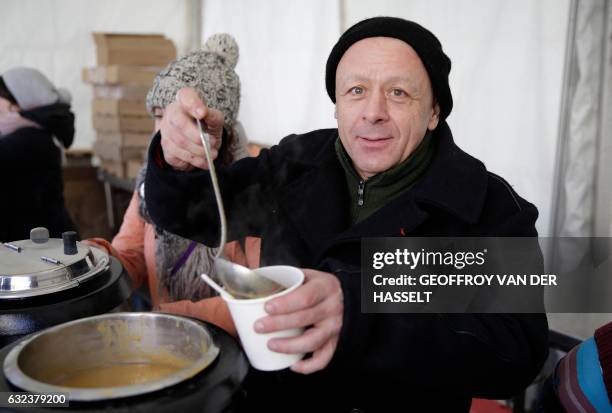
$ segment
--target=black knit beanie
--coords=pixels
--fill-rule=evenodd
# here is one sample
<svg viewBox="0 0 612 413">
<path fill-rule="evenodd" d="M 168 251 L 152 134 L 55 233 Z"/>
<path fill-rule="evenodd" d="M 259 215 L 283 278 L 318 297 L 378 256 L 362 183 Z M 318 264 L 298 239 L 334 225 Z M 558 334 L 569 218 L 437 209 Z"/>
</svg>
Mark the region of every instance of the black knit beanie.
<svg viewBox="0 0 612 413">
<path fill-rule="evenodd" d="M 422 61 L 429 76 L 435 98 L 440 107 L 440 119 L 444 120 L 451 112 L 453 103 L 448 81 L 448 77 L 451 67 L 451 62 L 448 56 L 443 52 L 441 43 L 431 32 L 415 22 L 393 17 L 374 17 L 357 23 L 344 32 L 332 50 L 326 64 L 326 89 L 331 100 L 335 103 L 335 81 L 337 66 L 342 57 L 349 47 L 355 43 L 366 38 L 375 37 L 390 37 L 404 41 L 414 49 Z"/>
</svg>

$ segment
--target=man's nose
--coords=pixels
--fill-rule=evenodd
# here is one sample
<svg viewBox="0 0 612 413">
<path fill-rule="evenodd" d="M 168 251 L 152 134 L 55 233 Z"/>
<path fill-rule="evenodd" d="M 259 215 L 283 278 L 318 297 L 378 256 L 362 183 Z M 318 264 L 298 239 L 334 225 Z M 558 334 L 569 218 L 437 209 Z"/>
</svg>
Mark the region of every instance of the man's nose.
<svg viewBox="0 0 612 413">
<path fill-rule="evenodd" d="M 387 102 L 386 97 L 384 93 L 380 91 L 375 91 L 367 97 L 365 108 L 362 115 L 363 119 L 373 124 L 375 123 L 382 122 L 388 120 L 388 113 Z"/>
</svg>

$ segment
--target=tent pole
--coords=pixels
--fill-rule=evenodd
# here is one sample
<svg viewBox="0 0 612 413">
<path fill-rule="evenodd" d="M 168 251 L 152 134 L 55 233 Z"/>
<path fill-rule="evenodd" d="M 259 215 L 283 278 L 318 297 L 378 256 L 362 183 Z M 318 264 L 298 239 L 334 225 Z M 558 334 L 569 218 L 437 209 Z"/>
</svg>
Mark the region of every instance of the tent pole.
<svg viewBox="0 0 612 413">
<path fill-rule="evenodd" d="M 558 137 L 556 150 L 551 207 L 550 230 L 548 235 L 552 237 L 558 237 L 560 234 L 562 214 L 560 212 L 562 204 L 563 184 L 563 179 L 567 155 L 569 118 L 571 104 L 570 99 L 570 93 L 574 63 L 573 55 L 575 48 L 578 4 L 578 0 L 570 0 L 563 74 L 561 100 L 558 125 Z M 554 240 L 544 252 L 545 258 L 547 262 L 553 262 L 557 255 L 557 244 Z"/>
<path fill-rule="evenodd" d="M 577 21 L 578 0 L 570 0 L 570 10 L 567 30 L 563 77 L 560 111 L 558 126 L 558 137 L 554 177 L 553 197 L 551 205 L 553 209 L 551 216 L 551 236 L 559 236 L 561 214 L 559 212 L 559 208 L 562 196 L 562 180 L 567 152 L 568 127 L 570 110 L 571 104 L 570 99 L 571 75 L 574 69 L 573 56 L 576 41 L 575 36 Z"/>
</svg>

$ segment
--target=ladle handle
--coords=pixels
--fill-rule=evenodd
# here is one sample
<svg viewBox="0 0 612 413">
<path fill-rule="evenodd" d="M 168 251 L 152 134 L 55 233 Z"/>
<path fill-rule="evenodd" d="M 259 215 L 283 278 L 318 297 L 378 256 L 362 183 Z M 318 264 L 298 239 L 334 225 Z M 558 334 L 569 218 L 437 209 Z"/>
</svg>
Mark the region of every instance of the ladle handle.
<svg viewBox="0 0 612 413">
<path fill-rule="evenodd" d="M 200 137 L 203 144 L 208 165 L 217 205 L 220 222 L 220 241 L 219 248 L 214 258 L 218 258 L 222 256 L 226 242 L 227 236 L 227 229 L 226 218 L 224 210 L 223 202 L 220 191 L 215 166 L 211 155 L 210 140 L 209 134 L 205 132 L 202 126 L 202 122 L 198 119 L 196 119 L 200 134 Z"/>
</svg>

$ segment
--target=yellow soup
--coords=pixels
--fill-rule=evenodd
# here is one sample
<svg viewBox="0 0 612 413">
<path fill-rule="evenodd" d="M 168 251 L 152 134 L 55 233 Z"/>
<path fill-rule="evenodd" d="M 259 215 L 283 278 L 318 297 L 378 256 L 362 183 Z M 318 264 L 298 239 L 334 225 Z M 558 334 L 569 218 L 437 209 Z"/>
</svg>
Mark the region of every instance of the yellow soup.
<svg viewBox="0 0 612 413">
<path fill-rule="evenodd" d="M 84 388 L 111 387 L 115 387 L 146 383 L 164 378 L 180 370 L 185 367 L 187 363 L 165 364 L 135 363 L 126 363 L 99 367 L 92 369 L 77 371 L 54 382 L 54 384 L 62 386 Z"/>
</svg>

